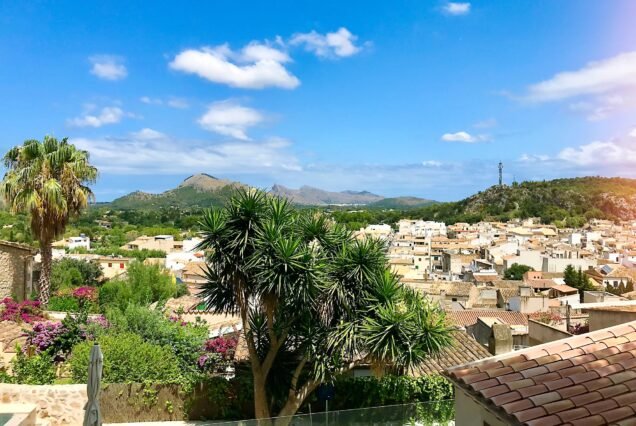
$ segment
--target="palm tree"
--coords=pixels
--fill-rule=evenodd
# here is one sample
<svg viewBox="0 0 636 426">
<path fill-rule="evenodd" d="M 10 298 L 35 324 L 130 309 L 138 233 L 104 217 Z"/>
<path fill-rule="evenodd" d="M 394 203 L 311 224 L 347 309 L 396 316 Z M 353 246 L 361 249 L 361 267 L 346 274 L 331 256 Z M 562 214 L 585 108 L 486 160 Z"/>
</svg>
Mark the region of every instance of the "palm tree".
<svg viewBox="0 0 636 426">
<path fill-rule="evenodd" d="M 201 247 L 207 251 L 207 283 L 201 287 L 208 307 L 218 313 L 235 314 L 241 317 L 253 377 L 255 414 L 257 418 L 267 418 L 276 413 L 281 417 L 277 423 L 286 424 L 299 407 L 317 387 L 360 365 L 371 365 L 375 371 L 401 371 L 415 366 L 450 343 L 451 333 L 441 309 L 428 303 L 422 296 L 403 286 L 388 269 L 385 243 L 372 239 L 358 240 L 323 214 L 292 208 L 286 200 L 272 197 L 261 191 L 238 189 L 223 209 L 205 212 L 202 222 L 204 237 Z"/>
<path fill-rule="evenodd" d="M 95 196 L 87 185 L 95 182 L 98 173 L 96 168 L 89 163 L 89 154 L 68 143 L 66 137 L 60 141 L 53 137 L 45 136 L 44 141 L 28 140 L 21 145 L 12 148 L 4 155 L 4 164 L 7 169 L 3 180 L 1 189 L 5 202 L 13 213 L 26 213 L 30 215 L 30 225 L 32 233 L 39 243 L 41 255 L 41 273 L 39 281 L 40 302 L 44 305 L 48 304 L 50 294 L 50 281 L 52 258 L 52 241 L 63 234 L 70 217 L 78 215 Z"/>
</svg>

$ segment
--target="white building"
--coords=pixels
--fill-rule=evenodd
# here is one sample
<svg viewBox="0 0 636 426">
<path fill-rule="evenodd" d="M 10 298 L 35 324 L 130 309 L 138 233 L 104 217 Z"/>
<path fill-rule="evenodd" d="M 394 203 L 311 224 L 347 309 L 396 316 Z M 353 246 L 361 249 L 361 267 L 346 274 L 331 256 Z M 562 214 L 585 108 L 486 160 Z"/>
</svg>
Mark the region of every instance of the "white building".
<svg viewBox="0 0 636 426">
<path fill-rule="evenodd" d="M 402 219 L 398 223 L 398 227 L 400 235 L 409 235 L 417 237 L 424 237 L 445 236 L 447 235 L 447 231 L 445 223 L 441 222 L 417 220 Z"/>
<path fill-rule="evenodd" d="M 71 237 L 67 239 L 66 243 L 66 247 L 70 250 L 81 248 L 88 250 L 90 250 L 90 238 L 84 234 L 80 234 L 80 236 L 76 237 Z"/>
</svg>

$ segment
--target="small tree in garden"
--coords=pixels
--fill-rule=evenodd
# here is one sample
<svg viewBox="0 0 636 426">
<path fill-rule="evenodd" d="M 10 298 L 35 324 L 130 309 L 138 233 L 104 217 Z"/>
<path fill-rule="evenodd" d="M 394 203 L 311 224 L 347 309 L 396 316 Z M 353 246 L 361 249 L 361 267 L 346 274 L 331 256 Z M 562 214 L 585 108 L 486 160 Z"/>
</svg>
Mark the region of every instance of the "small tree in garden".
<svg viewBox="0 0 636 426">
<path fill-rule="evenodd" d="M 238 314 L 241 318 L 253 377 L 255 415 L 259 418 L 293 415 L 308 396 L 319 386 L 360 365 L 371 364 L 376 371 L 413 367 L 450 343 L 451 332 L 440 309 L 428 304 L 423 297 L 404 286 L 389 272 L 384 243 L 374 239 L 357 240 L 347 231 L 319 213 L 294 210 L 286 200 L 268 196 L 263 191 L 238 189 L 223 209 L 205 212 L 202 224 L 204 239 L 200 247 L 207 250 L 207 283 L 201 287 L 208 307 L 218 313 Z"/>
<path fill-rule="evenodd" d="M 46 136 L 43 141 L 28 140 L 22 145 L 11 148 L 4 156 L 4 164 L 7 170 L 3 180 L 1 189 L 5 202 L 13 213 L 26 213 L 30 215 L 32 233 L 39 243 L 42 261 L 41 272 L 39 284 L 40 300 L 45 307 L 49 303 L 52 261 L 52 241 L 63 234 L 70 217 L 77 215 L 87 206 L 94 195 L 87 185 L 94 182 L 97 176 L 97 169 L 89 163 L 89 154 L 85 151 L 79 150 L 73 145 L 68 143 L 66 138 L 59 141 L 55 138 Z"/>
<path fill-rule="evenodd" d="M 531 267 L 526 265 L 514 263 L 504 272 L 504 278 L 508 280 L 522 280 L 523 276 L 526 272 L 535 270 Z"/>
</svg>

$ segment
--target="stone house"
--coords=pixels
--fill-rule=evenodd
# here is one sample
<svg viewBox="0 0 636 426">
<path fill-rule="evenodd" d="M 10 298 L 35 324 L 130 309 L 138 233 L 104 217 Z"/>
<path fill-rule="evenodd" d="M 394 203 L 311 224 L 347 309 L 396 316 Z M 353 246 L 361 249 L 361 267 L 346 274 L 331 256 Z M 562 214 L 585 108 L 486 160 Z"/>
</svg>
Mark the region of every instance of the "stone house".
<svg viewBox="0 0 636 426">
<path fill-rule="evenodd" d="M 33 285 L 34 281 L 33 275 L 35 250 L 31 246 L 5 241 L 0 241 L 0 299 L 7 297 L 14 297 L 19 301 L 26 299 L 34 289 Z"/>
</svg>

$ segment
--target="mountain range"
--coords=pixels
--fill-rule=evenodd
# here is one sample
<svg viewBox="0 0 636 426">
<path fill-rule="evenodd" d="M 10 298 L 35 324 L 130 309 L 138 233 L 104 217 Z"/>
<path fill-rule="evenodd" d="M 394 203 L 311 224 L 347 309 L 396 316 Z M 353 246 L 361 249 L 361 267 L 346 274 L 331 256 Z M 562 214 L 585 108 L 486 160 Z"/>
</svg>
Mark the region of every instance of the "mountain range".
<svg viewBox="0 0 636 426">
<path fill-rule="evenodd" d="M 209 207 L 222 205 L 234 188 L 247 186 L 239 182 L 220 179 L 205 173 L 200 173 L 188 177 L 177 187 L 158 194 L 137 191 L 116 199 L 110 203 L 111 207 L 119 209 L 140 209 L 170 207 Z M 418 207 L 428 205 L 435 201 L 416 197 L 400 197 L 388 198 L 366 191 L 348 191 L 334 192 L 308 186 L 303 186 L 298 189 L 292 189 L 275 183 L 270 190 L 271 194 L 287 198 L 295 204 L 306 206 L 353 205 L 375 206 L 385 208 L 395 208 Z"/>
</svg>

